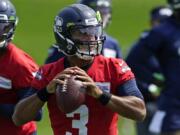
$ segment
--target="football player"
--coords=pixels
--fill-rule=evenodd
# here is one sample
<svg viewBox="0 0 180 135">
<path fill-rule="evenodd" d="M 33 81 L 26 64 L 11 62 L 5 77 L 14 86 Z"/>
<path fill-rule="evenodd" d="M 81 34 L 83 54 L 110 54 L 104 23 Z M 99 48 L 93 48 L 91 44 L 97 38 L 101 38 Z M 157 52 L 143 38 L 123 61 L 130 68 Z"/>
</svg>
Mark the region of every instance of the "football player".
<svg viewBox="0 0 180 135">
<path fill-rule="evenodd" d="M 164 77 L 164 86 L 158 98 L 158 109 L 154 116 L 150 125 L 150 132 L 157 133 L 163 135 L 180 135 L 180 90 L 179 92 L 180 86 L 180 60 L 179 62 L 180 56 L 180 18 L 180 0 L 166 0 L 173 11 L 173 14 L 162 23 L 158 26 L 155 27 L 141 39 L 141 44 L 140 42 L 139 47 L 142 53 L 136 52 L 136 57 L 133 57 L 133 59 L 140 58 L 138 62 L 142 63 L 137 65 L 134 69 L 140 73 L 136 72 L 138 76 L 144 75 L 144 69 L 148 72 L 151 71 L 147 68 L 145 69 L 144 66 L 147 61 L 149 61 L 152 56 L 156 58 L 160 67 L 161 72 Z M 157 85 L 161 85 L 161 81 L 160 81 L 155 77 L 152 74 L 148 75 L 146 73 L 146 79 L 149 78 L 149 82 Z"/>
<path fill-rule="evenodd" d="M 159 90 L 160 90 L 164 82 L 162 81 L 164 81 L 159 64 L 155 57 L 151 56 L 148 60 L 141 56 L 146 52 L 144 52 L 141 44 L 143 44 L 143 38 L 145 38 L 148 34 L 150 30 L 146 30 L 146 31 L 142 33 L 140 38 L 132 47 L 127 57 L 126 61 L 131 68 L 135 74 L 137 81 L 138 86 L 140 89 L 144 97 L 146 104 L 147 112 L 147 116 L 143 122 L 137 123 L 137 134 L 140 135 L 154 135 L 154 133 L 150 133 L 148 129 L 149 125 L 154 114 L 157 108 L 157 101 L 156 101 L 160 92 Z M 151 28 L 152 28 L 156 27 L 162 23 L 163 23 L 172 15 L 172 11 L 170 8 L 163 6 L 158 6 L 154 8 L 153 8 L 150 13 L 150 24 Z"/>
<path fill-rule="evenodd" d="M 100 11 L 103 21 L 103 26 L 104 30 L 105 30 L 111 21 L 112 11 L 112 1 L 110 0 L 79 0 L 77 3 L 83 4 L 88 6 L 95 10 L 96 11 Z M 106 40 L 104 42 L 102 53 L 105 57 L 109 57 L 122 58 L 122 54 L 121 51 L 120 46 L 117 40 L 112 37 L 106 33 Z M 60 58 L 64 57 L 64 54 L 59 52 L 58 48 L 55 46 L 53 46 L 49 48 L 48 52 L 48 56 L 45 63 L 50 63 L 55 61 L 59 59 Z"/>
<path fill-rule="evenodd" d="M 35 63 L 30 56 L 20 49 L 15 46 L 11 41 L 12 40 L 17 23 L 18 19 L 16 15 L 16 11 L 15 8 L 10 1 L 6 0 L 0 0 L 0 134 L 5 135 L 36 135 L 36 126 L 35 122 L 32 121 L 25 124 L 19 127 L 15 126 L 12 120 L 12 115 L 14 111 L 15 106 L 27 93 L 31 93 L 31 91 L 26 89 L 31 86 L 30 85 L 31 82 L 34 77 L 34 73 L 38 70 L 38 66 Z M 37 119 L 37 120 L 40 119 L 40 115 L 39 115 Z"/>
<path fill-rule="evenodd" d="M 137 87 L 133 74 L 125 62 L 121 59 L 111 58 L 107 58 L 99 54 L 101 53 L 104 38 L 101 18 L 99 12 L 95 13 L 94 10 L 85 5 L 79 4 L 74 4 L 62 9 L 55 19 L 54 31 L 57 46 L 65 55 L 65 57 L 60 59 L 56 62 L 42 66 L 39 70 L 38 75 L 32 83 L 32 89 L 37 90 L 38 92 L 24 99 L 17 105 L 13 116 L 13 120 L 16 125 L 20 125 L 33 119 L 41 107 L 47 102 L 52 127 L 55 135 L 73 134 L 74 135 L 118 135 L 117 120 L 118 122 L 118 114 L 131 119 L 140 121 L 144 119 L 146 111 L 142 95 Z M 72 113 L 65 114 L 58 109 L 55 96 L 56 84 L 64 85 L 64 79 L 69 77 L 73 74 L 77 76 L 75 78 L 81 80 L 86 88 L 86 99 L 85 103 Z"/>
</svg>

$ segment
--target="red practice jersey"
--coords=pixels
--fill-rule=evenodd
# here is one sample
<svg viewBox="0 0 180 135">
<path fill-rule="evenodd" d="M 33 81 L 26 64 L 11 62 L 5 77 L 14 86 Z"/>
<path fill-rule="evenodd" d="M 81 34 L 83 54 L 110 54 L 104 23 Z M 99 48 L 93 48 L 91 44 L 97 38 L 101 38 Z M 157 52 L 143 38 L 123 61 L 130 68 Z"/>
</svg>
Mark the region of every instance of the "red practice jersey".
<svg viewBox="0 0 180 135">
<path fill-rule="evenodd" d="M 56 100 L 55 95 L 52 95 L 48 101 L 48 106 L 51 123 L 53 130 L 55 135 L 118 135 L 117 120 L 118 122 L 118 114 L 112 111 L 103 105 L 98 101 L 90 96 L 86 95 L 86 99 L 85 103 L 78 108 L 78 109 L 71 113 L 67 114 L 62 113 L 58 108 L 56 104 Z M 131 79 L 135 77 L 134 76 L 130 69 L 124 61 L 112 58 L 106 58 L 100 55 L 101 56 L 96 56 L 92 65 L 87 71 L 88 75 L 95 81 L 96 85 L 100 87 L 100 89 L 104 91 L 109 92 L 116 95 L 117 93 L 117 87 L 122 84 Z M 64 57 L 56 62 L 51 64 L 46 65 L 40 68 L 38 75 L 32 84 L 33 88 L 40 90 L 46 86 L 54 77 L 58 73 L 64 70 Z"/>
<path fill-rule="evenodd" d="M 0 104 L 10 104 L 15 105 L 18 101 L 17 92 L 18 90 L 22 90 L 24 88 L 30 87 L 31 83 L 32 79 L 33 81 L 34 75 L 33 75 L 38 69 L 38 67 L 34 62 L 31 57 L 21 50 L 19 49 L 14 45 L 10 43 L 9 44 L 6 51 L 2 57 L 0 57 Z M 5 118 L 0 115 L 0 134 L 7 135 L 31 135 L 35 130 L 36 132 L 36 126 L 34 122 L 30 122 L 28 123 L 18 127 L 13 124 L 12 120 Z"/>
</svg>

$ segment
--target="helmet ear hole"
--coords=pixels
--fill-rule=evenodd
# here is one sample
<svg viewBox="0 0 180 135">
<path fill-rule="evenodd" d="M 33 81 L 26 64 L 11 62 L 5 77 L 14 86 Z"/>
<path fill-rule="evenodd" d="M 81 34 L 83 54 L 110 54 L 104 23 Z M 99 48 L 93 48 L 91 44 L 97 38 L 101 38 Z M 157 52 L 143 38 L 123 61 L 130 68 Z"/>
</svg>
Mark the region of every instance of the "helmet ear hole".
<svg viewBox="0 0 180 135">
<path fill-rule="evenodd" d="M 70 40 L 66 38 L 67 45 L 66 50 L 67 51 L 65 51 L 67 55 L 75 55 L 77 51 L 77 49 L 73 42 Z"/>
</svg>

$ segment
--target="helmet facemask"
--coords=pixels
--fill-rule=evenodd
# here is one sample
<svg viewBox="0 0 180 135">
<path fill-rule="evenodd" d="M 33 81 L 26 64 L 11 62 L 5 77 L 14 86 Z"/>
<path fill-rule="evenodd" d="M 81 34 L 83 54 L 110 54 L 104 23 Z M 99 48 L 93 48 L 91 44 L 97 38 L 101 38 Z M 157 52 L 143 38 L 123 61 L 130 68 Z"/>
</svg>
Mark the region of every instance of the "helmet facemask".
<svg viewBox="0 0 180 135">
<path fill-rule="evenodd" d="M 104 38 L 102 35 L 103 30 L 101 25 L 98 25 L 94 26 L 76 26 L 72 28 L 71 29 L 70 31 L 72 39 L 77 50 L 75 55 L 81 59 L 85 60 L 89 60 L 93 58 L 95 56 L 100 54 L 102 50 L 102 46 Z"/>
<path fill-rule="evenodd" d="M 6 46 L 6 43 L 10 41 L 11 40 L 12 40 L 14 32 L 14 25 L 16 25 L 12 22 L 1 22 L 0 20 L 0 48 Z"/>
</svg>

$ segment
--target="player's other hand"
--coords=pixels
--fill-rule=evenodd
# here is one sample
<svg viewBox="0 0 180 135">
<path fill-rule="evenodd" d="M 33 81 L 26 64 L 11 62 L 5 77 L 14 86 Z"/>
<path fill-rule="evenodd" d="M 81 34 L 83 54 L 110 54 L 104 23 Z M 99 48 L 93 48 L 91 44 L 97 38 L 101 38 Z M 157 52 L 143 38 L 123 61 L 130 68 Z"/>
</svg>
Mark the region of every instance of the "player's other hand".
<svg viewBox="0 0 180 135">
<path fill-rule="evenodd" d="M 81 80 L 83 83 L 83 85 L 86 89 L 86 94 L 87 94 L 95 98 L 97 98 L 101 96 L 102 92 L 96 85 L 95 83 L 89 75 L 83 70 L 78 67 L 75 67 L 74 74 L 76 75 L 76 79 Z"/>
<path fill-rule="evenodd" d="M 56 88 L 58 84 L 61 85 L 65 84 L 64 83 L 64 80 L 67 78 L 71 77 L 72 74 L 74 74 L 74 67 L 69 67 L 71 68 L 67 68 L 61 72 L 56 75 L 50 82 L 47 86 L 46 88 L 47 88 L 48 93 L 55 93 Z"/>
</svg>

